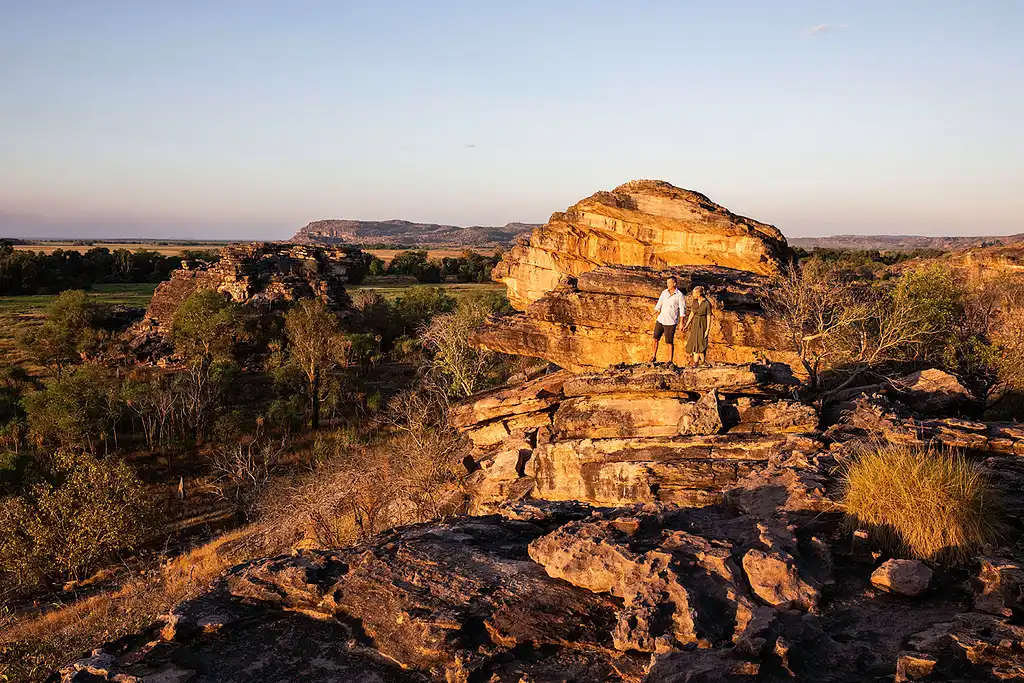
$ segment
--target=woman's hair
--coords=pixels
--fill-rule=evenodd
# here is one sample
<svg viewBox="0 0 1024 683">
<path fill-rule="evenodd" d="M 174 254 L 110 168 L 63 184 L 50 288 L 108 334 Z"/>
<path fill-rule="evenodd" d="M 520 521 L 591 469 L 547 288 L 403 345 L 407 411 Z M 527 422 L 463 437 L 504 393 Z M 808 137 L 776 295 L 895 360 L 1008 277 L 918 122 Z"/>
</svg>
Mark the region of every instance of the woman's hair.
<svg viewBox="0 0 1024 683">
<path fill-rule="evenodd" d="M 692 294 L 696 295 L 701 294 L 699 295 L 703 295 L 705 290 L 702 286 L 699 285 L 694 287 L 691 291 Z"/>
</svg>

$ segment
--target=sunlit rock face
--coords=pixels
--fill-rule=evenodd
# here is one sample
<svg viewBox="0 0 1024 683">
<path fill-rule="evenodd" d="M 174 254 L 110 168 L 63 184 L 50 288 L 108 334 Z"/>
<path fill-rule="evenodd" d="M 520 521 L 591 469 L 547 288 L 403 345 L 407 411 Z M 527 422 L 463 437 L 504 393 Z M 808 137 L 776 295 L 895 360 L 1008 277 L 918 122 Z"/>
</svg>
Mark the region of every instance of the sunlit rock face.
<svg viewBox="0 0 1024 683">
<path fill-rule="evenodd" d="M 552 216 L 548 223 L 536 229 L 512 249 L 495 270 L 493 278 L 506 285 L 510 302 L 520 311 L 564 282 L 567 277 L 575 277 L 603 265 L 638 266 L 659 270 L 679 266 L 717 266 L 767 275 L 778 269 L 788 250 L 785 238 L 777 228 L 733 213 L 699 193 L 675 187 L 663 181 L 637 180 L 623 184 L 610 192 L 599 192 Z"/>
<path fill-rule="evenodd" d="M 487 322 L 472 338 L 478 346 L 500 352 L 543 358 L 575 372 L 649 360 L 654 306 L 669 274 L 676 277 L 684 293 L 701 284 L 709 296 L 713 309 L 708 359 L 713 362 L 743 363 L 763 359 L 794 363 L 796 357 L 784 351 L 780 334 L 763 317 L 758 296 L 768 285 L 768 276 L 778 271 L 790 251 L 783 236 L 775 227 L 731 213 L 699 193 L 683 190 L 661 181 L 631 181 L 610 192 L 598 192 L 561 213 L 520 241 L 494 270 L 494 279 L 505 284 L 511 305 L 523 313 Z M 680 329 L 680 361 L 686 334 Z"/>
<path fill-rule="evenodd" d="M 472 511 L 482 514 L 507 501 L 523 499 L 572 500 L 601 505 L 658 502 L 698 507 L 721 501 L 721 493 L 747 475 L 764 469 L 773 458 L 821 447 L 815 436 L 819 416 L 812 407 L 786 397 L 795 381 L 787 366 L 780 364 L 719 365 L 696 368 L 672 368 L 643 364 L 578 375 L 562 371 L 480 394 L 451 410 L 450 423 L 467 435 L 472 446 L 467 458 L 472 472 L 468 479 Z"/>
<path fill-rule="evenodd" d="M 710 362 L 743 363 L 764 359 L 788 363 L 799 371 L 800 365 L 796 354 L 787 351 L 782 332 L 763 315 L 758 292 L 769 291 L 769 278 L 744 271 L 704 266 L 690 266 L 659 270 L 631 266 L 602 266 L 567 281 L 528 305 L 523 313 L 491 319 L 475 331 L 472 340 L 478 346 L 499 352 L 542 358 L 572 371 L 586 371 L 623 363 L 637 363 L 649 360 L 654 317 L 653 309 L 669 275 L 675 276 L 681 289 L 688 292 L 696 285 L 703 286 L 712 304 L 708 358 Z M 685 330 L 678 329 L 675 362 L 682 363 L 685 358 Z M 659 360 L 668 360 L 667 349 L 663 346 Z"/>
</svg>

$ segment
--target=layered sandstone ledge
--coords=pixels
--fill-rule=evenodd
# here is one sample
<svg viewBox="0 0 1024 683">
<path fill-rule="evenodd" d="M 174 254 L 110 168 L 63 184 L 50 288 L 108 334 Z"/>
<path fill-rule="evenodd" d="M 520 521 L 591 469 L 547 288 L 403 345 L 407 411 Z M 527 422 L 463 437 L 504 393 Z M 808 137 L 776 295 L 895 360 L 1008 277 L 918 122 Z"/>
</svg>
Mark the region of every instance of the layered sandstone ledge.
<svg viewBox="0 0 1024 683">
<path fill-rule="evenodd" d="M 708 359 L 734 363 L 768 359 L 797 365 L 794 355 L 785 351 L 781 336 L 765 319 L 757 298 L 768 282 L 767 276 L 778 272 L 790 252 L 784 237 L 775 227 L 732 213 L 700 194 L 657 180 L 631 181 L 610 192 L 598 192 L 558 214 L 518 243 L 494 269 L 494 279 L 505 284 L 509 301 L 521 314 L 503 317 L 483 325 L 472 338 L 476 346 L 506 353 L 539 357 L 576 372 L 649 359 L 654 306 L 669 274 L 676 277 L 684 293 L 701 284 L 710 296 L 713 312 Z M 685 333 L 679 329 L 680 347 L 685 343 Z"/>
<path fill-rule="evenodd" d="M 602 373 L 575 375 L 563 370 L 516 386 L 485 392 L 451 411 L 450 422 L 472 442 L 470 469 L 471 510 L 479 514 L 502 502 L 526 498 L 581 501 L 604 506 L 657 501 L 699 506 L 721 501 L 721 491 L 745 476 L 764 467 L 773 456 L 811 446 L 818 419 L 814 408 L 784 397 L 793 388 L 793 376 L 785 365 L 747 364 L 689 368 L 677 368 L 643 365 L 615 368 Z"/>
<path fill-rule="evenodd" d="M 515 245 L 494 271 L 494 279 L 505 284 L 511 304 L 521 310 L 567 280 L 603 265 L 640 266 L 657 270 L 678 266 L 717 266 L 764 274 L 775 273 L 788 250 L 785 239 L 777 228 L 733 213 L 699 193 L 675 187 L 663 181 L 639 180 L 626 183 L 609 192 L 599 192 L 552 216 L 547 224 L 534 230 L 528 238 Z"/>
<path fill-rule="evenodd" d="M 758 298 L 758 292 L 769 285 L 767 278 L 743 271 L 709 267 L 684 267 L 662 270 L 635 267 L 603 266 L 573 278 L 529 304 L 523 313 L 490 319 L 473 333 L 472 340 L 477 346 L 499 352 L 542 358 L 565 368 L 579 372 L 624 363 L 638 363 L 649 359 L 654 316 L 653 309 L 669 275 L 678 278 L 680 288 L 687 292 L 699 284 L 706 290 L 713 308 L 709 341 L 708 359 L 713 362 L 741 363 L 765 360 L 787 363 L 796 368 L 801 367 L 796 354 L 788 351 L 781 331 L 764 316 Z M 685 360 L 685 332 L 680 325 L 677 335 L 676 362 Z M 668 359 L 664 344 L 658 359 Z"/>
</svg>

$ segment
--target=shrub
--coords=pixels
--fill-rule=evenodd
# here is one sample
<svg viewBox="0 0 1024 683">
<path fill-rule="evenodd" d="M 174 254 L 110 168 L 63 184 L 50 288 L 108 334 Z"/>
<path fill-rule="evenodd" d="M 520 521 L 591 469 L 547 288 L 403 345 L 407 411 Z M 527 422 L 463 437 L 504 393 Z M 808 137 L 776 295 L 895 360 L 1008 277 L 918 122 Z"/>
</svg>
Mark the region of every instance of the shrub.
<svg viewBox="0 0 1024 683">
<path fill-rule="evenodd" d="M 307 545 L 338 547 L 362 540 L 392 526 L 419 522 L 455 514 L 462 502 L 462 462 L 459 436 L 445 422 L 447 404 L 442 395 L 420 391 L 404 393 L 392 400 L 374 429 L 363 435 L 344 428 L 320 435 L 313 448 L 311 472 L 299 478 L 286 492 L 275 489 L 268 490 L 262 501 L 264 531 L 272 546 Z"/>
<path fill-rule="evenodd" d="M 238 512 L 248 519 L 254 514 L 258 501 L 271 482 L 272 470 L 284 452 L 283 445 L 265 438 L 258 434 L 254 437 L 245 441 L 240 440 L 232 445 L 221 448 L 213 456 L 211 466 L 217 477 L 214 485 L 218 496 L 233 505 Z"/>
<path fill-rule="evenodd" d="M 87 365 L 77 368 L 72 374 L 65 374 L 42 391 L 31 394 L 23 400 L 30 428 L 39 439 L 64 448 L 94 451 L 98 442 L 105 440 L 111 432 L 121 409 L 119 391 L 108 375 L 96 366 Z"/>
<path fill-rule="evenodd" d="M 996 495 L 981 471 L 962 455 L 934 449 L 892 444 L 884 444 L 867 450 L 849 464 L 844 474 L 844 502 L 850 523 L 870 528 L 882 547 L 892 553 L 955 564 L 964 562 L 981 545 L 998 539 L 1002 529 Z"/>
<path fill-rule="evenodd" d="M 47 309 L 46 321 L 40 327 L 30 330 L 19 339 L 19 344 L 28 355 L 47 368 L 57 377 L 61 377 L 66 368 L 95 353 L 99 347 L 100 337 L 95 327 L 101 312 L 99 307 L 90 301 L 84 291 L 70 290 L 61 293 Z"/>
<path fill-rule="evenodd" d="M 441 287 L 410 287 L 395 302 L 392 307 L 392 315 L 397 318 L 402 326 L 402 333 L 408 335 L 416 334 L 422 326 L 428 323 L 436 315 L 453 312 L 458 302 Z"/>
<path fill-rule="evenodd" d="M 23 496 L 8 498 L 0 509 L 0 577 L 13 586 L 30 587 L 48 580 L 79 578 L 119 552 L 135 549 L 142 537 L 144 507 L 142 484 L 131 468 L 120 460 L 96 458 L 88 455 L 60 452 L 54 456 L 49 478 L 35 485 Z"/>
<path fill-rule="evenodd" d="M 470 341 L 471 332 L 492 313 L 503 309 L 508 303 L 503 297 L 484 296 L 463 298 L 454 312 L 435 316 L 422 332 L 422 342 L 432 355 L 430 363 L 434 377 L 440 387 L 450 396 L 466 397 L 481 389 L 497 384 L 506 379 L 500 354 L 476 348 Z"/>
</svg>

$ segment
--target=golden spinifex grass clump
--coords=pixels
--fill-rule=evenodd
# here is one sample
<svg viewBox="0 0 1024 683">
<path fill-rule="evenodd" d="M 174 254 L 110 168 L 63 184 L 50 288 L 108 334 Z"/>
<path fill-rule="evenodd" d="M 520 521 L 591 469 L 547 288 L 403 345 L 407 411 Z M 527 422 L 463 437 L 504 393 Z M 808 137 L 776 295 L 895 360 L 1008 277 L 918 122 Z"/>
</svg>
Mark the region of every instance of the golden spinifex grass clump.
<svg viewBox="0 0 1024 683">
<path fill-rule="evenodd" d="M 981 544 L 997 541 L 1003 529 L 1001 510 L 997 495 L 980 469 L 961 454 L 939 449 L 884 443 L 864 451 L 846 467 L 844 503 L 850 523 L 871 529 L 876 540 L 891 552 L 929 560 L 957 564 L 966 561 Z"/>
</svg>

